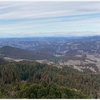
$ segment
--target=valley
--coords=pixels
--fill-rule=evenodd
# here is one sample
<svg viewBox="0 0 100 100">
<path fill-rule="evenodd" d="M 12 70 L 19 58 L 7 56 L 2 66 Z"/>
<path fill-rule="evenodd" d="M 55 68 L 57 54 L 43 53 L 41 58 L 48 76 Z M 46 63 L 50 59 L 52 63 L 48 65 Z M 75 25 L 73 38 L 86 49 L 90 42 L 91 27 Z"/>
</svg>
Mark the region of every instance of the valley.
<svg viewBox="0 0 100 100">
<path fill-rule="evenodd" d="M 0 56 L 7 60 L 9 59 L 7 57 L 11 58 L 8 60 L 15 59 L 20 61 L 21 59 L 28 60 L 34 60 L 41 63 L 45 63 L 53 65 L 52 64 L 60 67 L 60 68 L 66 65 L 67 65 L 82 72 L 86 72 L 88 69 L 88 72 L 98 73 L 100 70 L 100 37 L 98 36 L 93 36 L 91 37 L 74 37 L 70 38 L 66 37 L 46 37 L 28 38 L 23 38 L 1 39 L 0 42 Z"/>
</svg>

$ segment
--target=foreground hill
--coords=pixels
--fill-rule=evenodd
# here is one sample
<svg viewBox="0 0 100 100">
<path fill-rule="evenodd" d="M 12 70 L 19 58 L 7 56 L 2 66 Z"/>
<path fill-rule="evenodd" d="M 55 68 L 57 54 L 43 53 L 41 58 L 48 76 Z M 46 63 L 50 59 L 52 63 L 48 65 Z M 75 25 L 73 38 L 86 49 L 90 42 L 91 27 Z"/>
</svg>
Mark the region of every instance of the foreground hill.
<svg viewBox="0 0 100 100">
<path fill-rule="evenodd" d="M 98 74 L 85 74 L 67 66 L 66 66 L 62 68 L 58 68 L 50 65 L 37 63 L 38 62 L 28 61 L 15 62 L 11 61 L 13 62 L 7 62 L 0 65 L 0 98 L 99 98 L 100 96 L 99 92 L 100 82 L 100 75 Z M 2 62 L 1 60 L 0 64 Z"/>
</svg>

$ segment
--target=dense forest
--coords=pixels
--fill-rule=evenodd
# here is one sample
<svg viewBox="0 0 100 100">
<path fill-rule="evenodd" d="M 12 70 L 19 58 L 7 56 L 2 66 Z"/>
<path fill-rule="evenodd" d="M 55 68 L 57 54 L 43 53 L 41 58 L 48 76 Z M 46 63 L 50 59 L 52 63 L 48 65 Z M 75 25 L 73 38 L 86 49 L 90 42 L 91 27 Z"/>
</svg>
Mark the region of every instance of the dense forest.
<svg viewBox="0 0 100 100">
<path fill-rule="evenodd" d="M 9 62 L 5 61 L 2 59 L 0 59 L 0 98 L 99 98 L 100 96 L 100 74 L 87 73 L 83 73 L 76 70 L 67 66 L 65 66 L 62 68 L 57 68 L 57 67 L 45 64 L 41 64 L 34 61 L 29 61 L 13 62 L 15 61 Z"/>
</svg>

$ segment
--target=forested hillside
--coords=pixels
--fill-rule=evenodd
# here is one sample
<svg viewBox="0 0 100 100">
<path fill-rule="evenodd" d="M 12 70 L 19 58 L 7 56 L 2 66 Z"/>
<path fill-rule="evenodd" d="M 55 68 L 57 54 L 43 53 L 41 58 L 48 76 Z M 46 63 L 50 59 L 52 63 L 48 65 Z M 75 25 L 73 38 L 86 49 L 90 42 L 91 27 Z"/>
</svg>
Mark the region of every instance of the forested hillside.
<svg viewBox="0 0 100 100">
<path fill-rule="evenodd" d="M 74 69 L 67 66 L 66 66 L 62 68 L 58 68 L 50 65 L 37 63 L 38 62 L 30 61 L 12 62 L 5 62 L 4 60 L 0 60 L 0 98 L 99 98 L 100 84 L 100 75 L 98 74 L 88 74 L 80 72 Z"/>
</svg>

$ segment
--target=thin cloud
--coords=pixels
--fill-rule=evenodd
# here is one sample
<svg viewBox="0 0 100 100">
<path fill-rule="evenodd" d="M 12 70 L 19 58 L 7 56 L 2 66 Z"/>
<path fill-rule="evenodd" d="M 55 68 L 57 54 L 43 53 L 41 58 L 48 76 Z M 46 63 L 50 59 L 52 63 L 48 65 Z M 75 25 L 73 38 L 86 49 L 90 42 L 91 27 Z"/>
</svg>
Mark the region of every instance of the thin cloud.
<svg viewBox="0 0 100 100">
<path fill-rule="evenodd" d="M 6 37 L 6 34 L 11 35 L 10 33 L 12 33 L 16 35 L 13 36 L 18 36 L 15 34 L 21 33 L 24 37 L 27 34 L 34 36 L 36 35 L 32 33 L 39 32 L 40 36 L 41 35 L 46 35 L 45 31 L 46 33 L 47 31 L 49 35 L 54 35 L 50 32 L 65 32 L 70 31 L 68 32 L 79 31 L 99 31 L 100 23 L 100 2 L 61 2 L 22 2 L 2 2 L 4 1 L 0 2 L 0 33 L 1 37 L 4 32 Z M 84 32 L 84 36 L 85 35 L 87 34 Z M 75 35 L 76 33 L 72 34 Z M 40 34 L 41 31 L 42 34 Z M 94 33 L 95 32 L 91 33 L 94 34 Z M 22 33 L 23 31 L 23 35 Z M 56 34 L 57 36 L 57 33 Z"/>
</svg>

